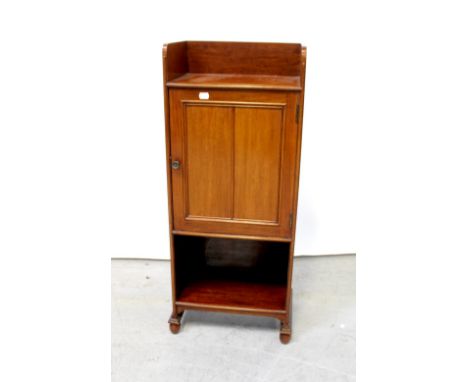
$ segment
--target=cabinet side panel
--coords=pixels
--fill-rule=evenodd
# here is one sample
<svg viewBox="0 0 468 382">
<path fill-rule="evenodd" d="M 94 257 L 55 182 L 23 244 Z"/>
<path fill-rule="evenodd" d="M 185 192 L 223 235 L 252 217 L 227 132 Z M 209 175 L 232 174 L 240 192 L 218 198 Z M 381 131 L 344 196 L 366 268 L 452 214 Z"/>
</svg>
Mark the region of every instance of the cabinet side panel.
<svg viewBox="0 0 468 382">
<path fill-rule="evenodd" d="M 235 109 L 235 150 L 234 154 L 235 162 L 234 218 L 261 221 L 278 222 L 280 189 L 283 113 L 283 108 L 245 108 L 241 107 Z"/>
<path fill-rule="evenodd" d="M 179 42 L 175 43 L 167 44 L 166 49 L 166 65 L 164 81 L 169 81 L 180 76 L 184 74 L 188 71 L 188 66 L 186 50 L 186 42 Z"/>
<path fill-rule="evenodd" d="M 233 139 L 232 135 L 233 123 L 233 109 L 225 107 L 201 106 L 187 105 L 185 109 L 186 151 L 186 188 L 186 217 L 232 218 L 232 209 L 233 181 L 232 177 L 233 155 Z"/>
</svg>

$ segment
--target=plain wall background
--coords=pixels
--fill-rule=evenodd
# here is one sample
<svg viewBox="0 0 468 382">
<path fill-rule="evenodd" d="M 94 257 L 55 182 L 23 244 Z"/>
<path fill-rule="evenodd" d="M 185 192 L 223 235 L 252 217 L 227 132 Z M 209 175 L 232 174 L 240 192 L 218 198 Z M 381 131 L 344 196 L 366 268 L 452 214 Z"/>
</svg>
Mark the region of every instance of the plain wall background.
<svg viewBox="0 0 468 382">
<path fill-rule="evenodd" d="M 8 161 L 16 163 L 5 170 L 11 178 L 8 208 L 13 215 L 6 228 L 9 236 L 26 229 L 31 233 L 27 243 L 20 237 L 15 237 L 20 252 L 36 251 L 38 246 L 54 251 L 91 250 L 114 257 L 169 258 L 161 50 L 164 43 L 187 39 L 203 40 L 299 42 L 308 47 L 303 145 L 296 254 L 328 254 L 356 252 L 356 190 L 357 153 L 367 144 L 357 132 L 353 116 L 363 109 L 357 94 L 363 93 L 355 68 L 362 65 L 351 58 L 358 36 L 340 31 L 339 27 L 349 24 L 348 11 L 353 8 L 343 3 L 340 7 L 318 6 L 316 11 L 294 12 L 295 21 L 280 25 L 273 20 L 284 12 L 284 2 L 270 2 L 271 20 L 257 29 L 258 17 L 265 9 L 262 3 L 241 2 L 220 17 L 192 18 L 203 6 L 198 2 L 187 3 L 183 11 L 168 3 L 136 2 L 117 2 L 108 8 L 93 7 L 93 13 L 85 14 L 81 6 L 65 7 L 65 16 L 43 25 L 36 20 L 36 12 L 44 12 L 43 5 L 31 5 L 20 23 L 13 25 L 10 32 L 21 38 L 22 48 L 16 40 L 10 48 L 16 55 L 9 62 L 7 81 L 12 85 L 4 100 L 4 107 L 10 118 L 8 137 L 16 145 L 7 144 Z M 207 2 L 204 7 L 221 11 L 220 2 Z M 25 30 L 25 26 L 37 22 L 41 31 Z"/>
<path fill-rule="evenodd" d="M 295 22 L 280 26 L 273 19 L 284 12 L 282 2 L 271 2 L 272 21 L 261 28 L 254 27 L 265 5 L 242 1 L 221 17 L 194 19 L 201 6 L 199 2 L 188 3 L 183 11 L 176 12 L 174 5 L 146 2 L 118 2 L 107 8 L 93 7 L 93 13 L 76 16 L 85 10 L 80 6 L 64 8 L 66 16 L 40 25 L 40 30 L 26 32 L 25 26 L 36 22 L 36 12 L 44 12 L 43 5 L 30 5 L 21 22 L 12 26 L 11 32 L 22 40 L 9 47 L 15 55 L 7 64 L 7 81 L 12 85 L 3 102 L 9 119 L 8 138 L 15 144 L 7 143 L 8 162 L 16 164 L 6 169 L 10 181 L 8 209 L 12 216 L 6 228 L 9 236 L 28 230 L 28 241 L 15 237 L 18 252 L 31 252 L 42 246 L 51 252 L 95 251 L 113 257 L 169 258 L 162 76 L 162 47 L 164 43 L 187 39 L 208 40 L 299 42 L 308 47 L 308 61 L 296 254 L 328 254 L 356 252 L 356 172 L 358 167 L 356 154 L 367 144 L 357 132 L 353 116 L 363 109 L 357 94 L 364 92 L 355 68 L 363 63 L 352 61 L 351 55 L 356 46 L 356 35 L 339 32 L 338 26 L 349 24 L 347 12 L 351 7 L 343 3 L 340 7 L 318 6 L 322 17 L 314 17 L 313 11 L 295 13 Z M 205 7 L 221 10 L 219 2 L 207 2 Z"/>
<path fill-rule="evenodd" d="M 467 380 L 466 353 L 468 312 L 466 308 L 468 207 L 467 166 L 468 96 L 467 1 L 452 0 L 252 1 L 221 2 L 217 1 L 40 1 L 0 1 L 0 299 L 3 313 L 0 327 L 1 381 L 19 381 L 43 379 L 64 381 L 104 380 L 109 377 L 110 257 L 115 256 L 167 257 L 167 221 L 161 76 L 161 44 L 182 39 L 282 41 L 296 41 L 308 46 L 308 58 L 303 160 L 300 195 L 297 253 L 358 252 L 358 381 Z"/>
</svg>

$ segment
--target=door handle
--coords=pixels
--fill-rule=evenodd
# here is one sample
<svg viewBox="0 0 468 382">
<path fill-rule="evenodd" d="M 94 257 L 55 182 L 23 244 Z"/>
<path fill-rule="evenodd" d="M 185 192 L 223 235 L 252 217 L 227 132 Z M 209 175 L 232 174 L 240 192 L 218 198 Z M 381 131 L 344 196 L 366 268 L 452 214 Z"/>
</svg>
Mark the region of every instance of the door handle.
<svg viewBox="0 0 468 382">
<path fill-rule="evenodd" d="M 180 162 L 177 160 L 175 160 L 171 162 L 171 165 L 172 169 L 177 170 L 180 168 Z"/>
</svg>

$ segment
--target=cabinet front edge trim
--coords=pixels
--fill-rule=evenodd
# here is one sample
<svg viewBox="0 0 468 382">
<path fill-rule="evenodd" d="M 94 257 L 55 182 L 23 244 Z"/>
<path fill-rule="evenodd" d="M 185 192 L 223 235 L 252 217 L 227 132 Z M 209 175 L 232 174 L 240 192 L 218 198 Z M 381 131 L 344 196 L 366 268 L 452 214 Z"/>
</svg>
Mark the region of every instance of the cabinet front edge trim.
<svg viewBox="0 0 468 382">
<path fill-rule="evenodd" d="M 252 240 L 274 241 L 279 242 L 292 242 L 292 238 L 276 237 L 248 235 L 223 234 L 188 231 L 178 230 L 173 230 L 172 234 L 176 235 L 197 236 L 219 238 L 235 239 Z"/>
</svg>

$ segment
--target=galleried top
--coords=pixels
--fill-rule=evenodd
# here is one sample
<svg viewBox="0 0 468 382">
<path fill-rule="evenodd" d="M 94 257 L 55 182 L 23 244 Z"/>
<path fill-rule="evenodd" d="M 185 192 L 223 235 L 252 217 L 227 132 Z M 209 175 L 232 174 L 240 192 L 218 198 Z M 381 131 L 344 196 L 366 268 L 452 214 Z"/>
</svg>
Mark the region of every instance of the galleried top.
<svg viewBox="0 0 468 382">
<path fill-rule="evenodd" d="M 296 91 L 302 91 L 304 80 L 301 76 L 304 71 L 301 67 L 305 66 L 306 48 L 299 44 L 281 43 L 220 42 L 183 41 L 165 45 L 163 52 L 166 58 L 165 85 L 172 88 L 198 88 L 253 89 Z"/>
</svg>

